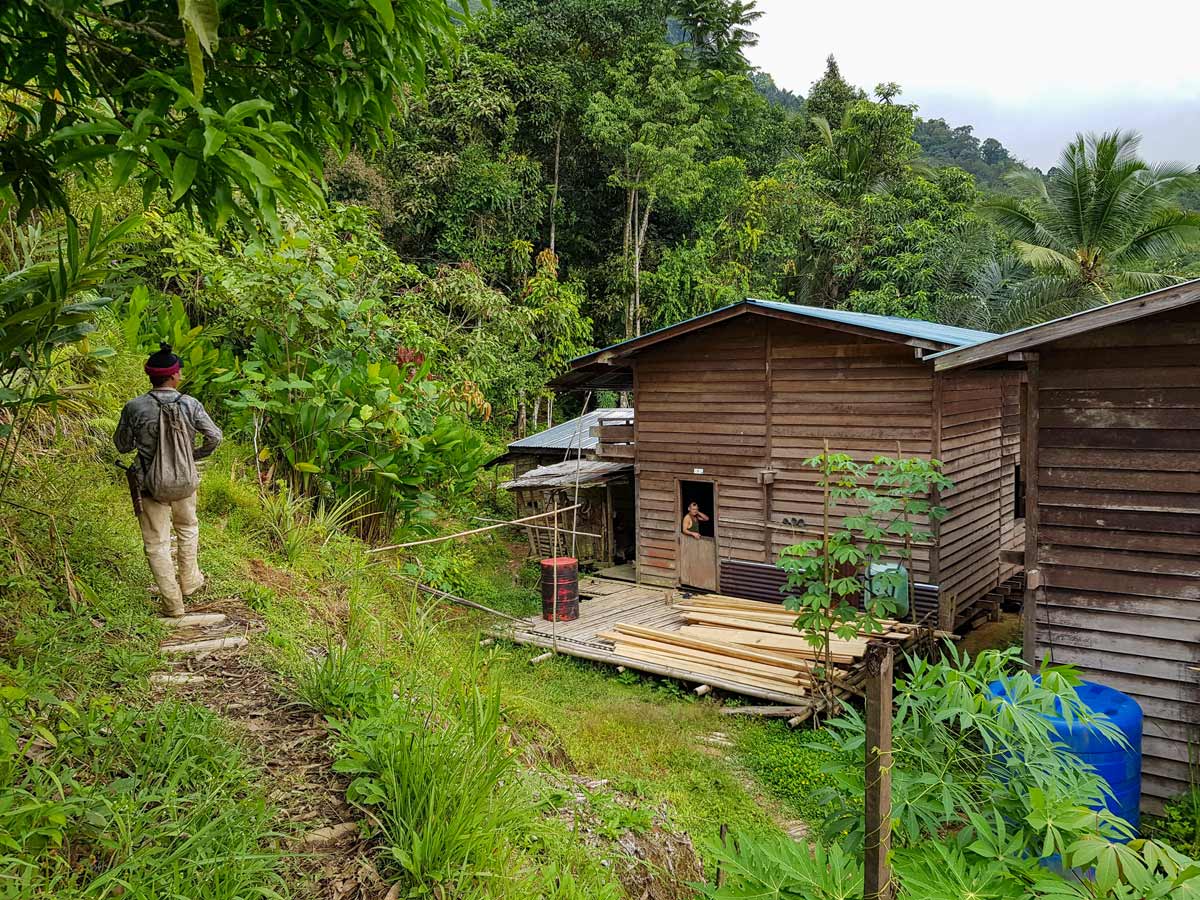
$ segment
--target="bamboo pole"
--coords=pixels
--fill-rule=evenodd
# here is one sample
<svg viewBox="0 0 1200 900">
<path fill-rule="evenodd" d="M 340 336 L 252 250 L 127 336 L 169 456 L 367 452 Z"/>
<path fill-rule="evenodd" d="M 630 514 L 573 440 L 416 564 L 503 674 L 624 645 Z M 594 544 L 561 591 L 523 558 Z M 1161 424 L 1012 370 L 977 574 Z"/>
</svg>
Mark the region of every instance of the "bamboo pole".
<svg viewBox="0 0 1200 900">
<path fill-rule="evenodd" d="M 543 513 L 443 536 L 438 537 L 368 549 L 367 553 L 377 553 L 386 551 L 436 543 L 444 541 L 497 529 L 503 527 L 520 524 L 531 521 L 571 511 L 579 506 L 577 503 L 574 507 L 559 508 Z"/>
<path fill-rule="evenodd" d="M 476 516 L 472 516 L 472 520 L 503 525 L 510 525 L 508 521 Z M 572 531 L 564 533 L 575 535 L 599 538 L 603 536 L 599 534 L 582 531 Z M 523 527 L 544 531 L 553 531 L 554 529 L 550 526 L 525 524 Z"/>
</svg>

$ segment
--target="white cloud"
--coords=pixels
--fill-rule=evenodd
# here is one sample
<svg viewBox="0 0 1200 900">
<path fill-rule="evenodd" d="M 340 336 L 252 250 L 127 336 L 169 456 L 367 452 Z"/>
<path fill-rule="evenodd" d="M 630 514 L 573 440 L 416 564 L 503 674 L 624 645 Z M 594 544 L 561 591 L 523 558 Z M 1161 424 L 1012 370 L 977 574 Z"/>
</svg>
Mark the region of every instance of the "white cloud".
<svg viewBox="0 0 1200 900">
<path fill-rule="evenodd" d="M 977 136 L 994 136 L 1034 164 L 1047 166 L 1076 131 L 1131 128 L 1144 133 L 1143 152 L 1153 158 L 1200 158 L 1200 68 L 1195 47 L 1200 4 L 1168 0 L 1146 0 L 1135 6 L 1099 0 L 1087 4 L 1024 0 L 990 3 L 925 0 L 907 4 L 871 0 L 842 4 L 812 4 L 789 0 L 759 0 L 759 45 L 748 52 L 752 62 L 771 74 L 779 85 L 804 94 L 823 71 L 827 54 L 834 54 L 846 79 L 868 89 L 880 82 L 896 81 L 903 87 L 905 100 L 920 105 L 922 115 L 975 125 Z"/>
</svg>

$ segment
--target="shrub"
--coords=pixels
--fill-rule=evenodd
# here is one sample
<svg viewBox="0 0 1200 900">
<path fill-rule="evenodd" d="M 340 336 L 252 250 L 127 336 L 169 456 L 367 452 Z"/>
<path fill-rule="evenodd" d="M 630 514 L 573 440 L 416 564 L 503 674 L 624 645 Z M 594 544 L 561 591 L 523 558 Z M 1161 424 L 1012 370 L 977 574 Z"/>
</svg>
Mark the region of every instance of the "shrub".
<svg viewBox="0 0 1200 900">
<path fill-rule="evenodd" d="M 987 651 L 974 660 L 955 659 L 956 666 L 910 660 L 912 675 L 899 681 L 894 726 L 892 875 L 900 900 L 972 897 L 1006 900 L 1138 900 L 1200 898 L 1200 866 L 1166 845 L 1147 840 L 1113 841 L 1129 834 L 1120 819 L 1090 809 L 1101 797 L 1101 780 L 1057 742 L 1043 714 L 1061 708 L 1065 715 L 1088 721 L 1112 739 L 1119 740 L 1119 731 L 1083 707 L 1073 689 L 1077 679 L 1070 670 L 1043 666 L 1040 682 L 1016 667 L 1015 651 Z M 724 886 L 705 888 L 707 896 L 722 900 L 799 897 L 809 900 L 862 898 L 862 869 L 845 855 L 861 847 L 863 825 L 859 802 L 864 792 L 865 731 L 860 714 L 849 712 L 827 724 L 834 755 L 828 769 L 839 787 L 824 798 L 842 809 L 828 820 L 825 831 L 836 843 L 828 852 L 777 838 L 741 834 L 731 846 L 713 848 L 728 879 Z M 993 697 L 987 684 L 1005 679 L 1008 700 Z M 1039 863 L 1052 855 L 1066 876 Z"/>
<path fill-rule="evenodd" d="M 1188 792 L 1166 804 L 1163 815 L 1159 817 L 1147 817 L 1144 821 L 1144 829 L 1149 835 L 1166 842 L 1193 856 L 1200 856 L 1200 787 L 1194 786 Z"/>
<path fill-rule="evenodd" d="M 1039 682 L 1021 668 L 1017 650 L 985 651 L 973 659 L 957 656 L 950 647 L 953 664 L 909 659 L 909 676 L 897 680 L 896 710 L 893 719 L 893 799 L 894 835 L 899 844 L 914 844 L 962 824 L 968 811 L 995 809 L 1024 828 L 1029 846 L 1040 850 L 1046 843 L 1046 855 L 1061 851 L 1077 831 L 1123 832 L 1128 826 L 1108 813 L 1086 813 L 1103 797 L 1104 781 L 1062 746 L 1044 714 L 1061 706 L 1065 714 L 1091 724 L 1118 743 L 1125 739 L 1108 720 L 1091 714 L 1073 691 L 1079 680 L 1071 668 L 1043 666 Z M 839 787 L 823 796 L 835 810 L 826 824 L 828 835 L 848 832 L 851 843 L 861 845 L 863 824 L 859 802 L 864 790 L 863 752 L 866 729 L 861 714 L 851 710 L 826 724 L 835 755 L 828 769 Z M 1084 810 L 1086 819 L 1074 829 L 1061 827 L 1066 811 Z M 988 686 L 997 679 L 1006 682 L 1007 699 L 995 697 Z"/>
</svg>

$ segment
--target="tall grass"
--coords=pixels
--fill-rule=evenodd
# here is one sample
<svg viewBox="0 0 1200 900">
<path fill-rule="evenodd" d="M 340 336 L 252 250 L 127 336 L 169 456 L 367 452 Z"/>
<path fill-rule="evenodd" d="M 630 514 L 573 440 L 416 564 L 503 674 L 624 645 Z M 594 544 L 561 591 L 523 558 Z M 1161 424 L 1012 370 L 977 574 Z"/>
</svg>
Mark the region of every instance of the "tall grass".
<svg viewBox="0 0 1200 900">
<path fill-rule="evenodd" d="M 324 655 L 303 668 L 296 680 L 295 688 L 298 698 L 319 713 L 329 717 L 349 719 L 371 715 L 384 707 L 391 698 L 391 680 L 387 669 L 372 658 L 360 643 L 353 640 L 331 644 Z"/>
<path fill-rule="evenodd" d="M 469 687 L 458 704 L 440 711 L 401 699 L 371 718 L 346 721 L 339 728 L 337 771 L 354 776 L 346 797 L 368 811 L 378 821 L 384 845 L 383 860 L 395 876 L 416 889 L 504 874 L 504 848 L 509 842 L 510 832 L 531 814 L 516 791 L 516 759 L 501 728 L 499 691 L 494 683 L 484 688 Z"/>
<path fill-rule="evenodd" d="M 17 688 L 7 688 L 5 700 L 7 731 L 0 758 L 0 898 L 126 897 L 231 900 L 249 897 L 273 898 L 285 895 L 269 810 L 262 798 L 245 790 L 256 777 L 213 713 L 187 704 L 165 703 L 144 712 L 97 701 L 81 708 L 45 697 L 22 697 Z"/>
</svg>

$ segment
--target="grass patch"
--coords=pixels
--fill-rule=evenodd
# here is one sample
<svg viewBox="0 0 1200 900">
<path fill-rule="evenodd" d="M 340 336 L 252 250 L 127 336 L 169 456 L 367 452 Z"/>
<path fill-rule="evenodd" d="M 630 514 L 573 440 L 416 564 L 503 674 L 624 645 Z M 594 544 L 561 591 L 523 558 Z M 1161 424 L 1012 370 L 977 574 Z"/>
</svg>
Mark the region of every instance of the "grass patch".
<svg viewBox="0 0 1200 900">
<path fill-rule="evenodd" d="M 218 718 L 201 707 L 166 702 L 145 710 L 119 706 L 110 698 L 95 696 L 83 703 L 70 703 L 48 695 L 30 696 L 15 684 L 3 688 L 6 730 L 0 742 L 0 898 L 111 896 L 235 899 L 254 895 L 268 897 L 285 887 L 277 871 L 280 860 L 266 800 L 252 788 L 258 777 Z"/>
<path fill-rule="evenodd" d="M 737 743 L 739 754 L 747 767 L 774 797 L 783 803 L 786 809 L 811 826 L 818 828 L 824 822 L 827 810 L 819 798 L 821 791 L 834 786 L 833 778 L 821 770 L 831 760 L 831 754 L 820 749 L 821 731 L 794 731 L 782 722 L 751 723 L 739 729 Z"/>
</svg>

